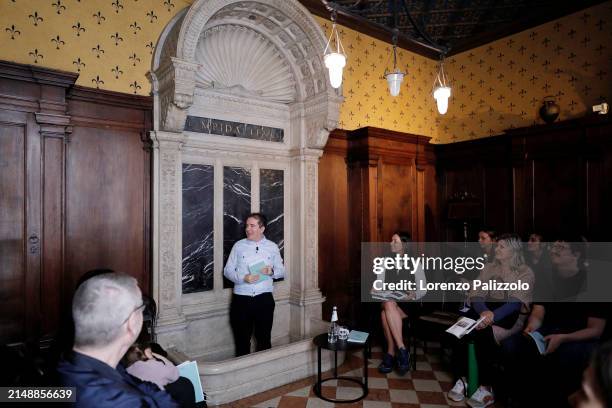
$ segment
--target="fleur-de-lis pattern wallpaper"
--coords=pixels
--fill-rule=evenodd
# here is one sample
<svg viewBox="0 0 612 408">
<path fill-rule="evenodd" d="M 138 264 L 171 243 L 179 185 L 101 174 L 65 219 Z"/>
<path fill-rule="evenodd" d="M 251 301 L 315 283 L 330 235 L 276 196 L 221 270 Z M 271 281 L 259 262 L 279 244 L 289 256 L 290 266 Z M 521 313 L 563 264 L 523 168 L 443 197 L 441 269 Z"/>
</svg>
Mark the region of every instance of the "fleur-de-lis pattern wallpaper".
<svg viewBox="0 0 612 408">
<path fill-rule="evenodd" d="M 449 58 L 445 66 L 453 80 L 452 95 L 450 100 L 448 113 L 440 120 L 436 142 L 445 143 L 500 134 L 506 129 L 544 123 L 539 117 L 538 112 L 545 98 L 550 96 L 560 107 L 559 121 L 583 116 L 592 110 L 592 106 L 612 99 L 612 0 L 554 21 L 490 43 Z"/>
<path fill-rule="evenodd" d="M 431 92 L 438 62 L 398 48 L 398 67 L 407 72 L 399 97 L 390 97 L 383 75 L 386 68 L 392 68 L 391 45 L 350 29 L 340 26 L 341 37 L 348 56 L 342 90 L 345 100 L 341 109 L 339 127 L 349 130 L 365 126 L 374 126 L 399 131 L 431 136 L 434 143 L 446 143 L 500 134 L 504 129 L 540 123 L 537 112 L 545 96 L 552 96 L 561 108 L 560 120 L 581 116 L 604 97 L 609 101 L 612 96 L 612 0 L 602 4 L 449 58 L 444 64 L 453 88 L 447 115 L 438 115 Z M 80 73 L 78 85 L 147 96 L 151 87 L 145 75 L 149 69 L 154 46 L 162 29 L 177 12 L 191 4 L 194 0 L 0 0 L 0 27 L 4 36 L 0 53 L 0 59 Z M 330 21 L 316 17 L 327 35 L 331 27 Z"/>
<path fill-rule="evenodd" d="M 78 85 L 140 95 L 149 95 L 151 87 L 145 74 L 149 70 L 154 47 L 161 32 L 169 20 L 180 10 L 190 5 L 191 0 L 0 0 L 0 27 L 3 35 L 0 59 L 27 64 L 34 64 L 46 67 L 79 73 Z"/>
</svg>

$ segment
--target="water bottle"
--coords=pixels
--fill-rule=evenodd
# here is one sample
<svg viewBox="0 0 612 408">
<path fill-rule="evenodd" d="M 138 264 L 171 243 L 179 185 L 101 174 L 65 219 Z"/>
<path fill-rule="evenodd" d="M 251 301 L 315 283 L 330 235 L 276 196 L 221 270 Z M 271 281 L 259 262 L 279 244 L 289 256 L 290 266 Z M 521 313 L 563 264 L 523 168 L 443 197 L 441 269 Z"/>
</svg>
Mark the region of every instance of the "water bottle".
<svg viewBox="0 0 612 408">
<path fill-rule="evenodd" d="M 333 344 L 331 343 L 336 343 L 338 334 L 338 326 L 337 307 L 335 306 L 334 305 L 332 314 L 331 323 L 328 332 L 328 343 Z"/>
</svg>

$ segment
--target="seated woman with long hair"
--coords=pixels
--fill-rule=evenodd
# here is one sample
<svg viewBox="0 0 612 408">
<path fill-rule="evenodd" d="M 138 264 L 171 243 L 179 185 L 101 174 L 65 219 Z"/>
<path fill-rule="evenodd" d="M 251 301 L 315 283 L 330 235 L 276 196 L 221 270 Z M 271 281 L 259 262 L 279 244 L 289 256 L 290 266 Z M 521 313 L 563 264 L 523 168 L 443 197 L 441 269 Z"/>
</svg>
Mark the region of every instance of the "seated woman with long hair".
<svg viewBox="0 0 612 408">
<path fill-rule="evenodd" d="M 496 288 L 485 289 L 484 285 L 471 291 L 470 296 L 472 317 L 476 319 L 484 319 L 475 330 L 455 345 L 453 352 L 455 375 L 459 378 L 448 394 L 449 399 L 456 401 L 461 401 L 465 398 L 466 388 L 466 381 L 464 376 L 467 371 L 467 355 L 466 350 L 468 341 L 473 341 L 475 345 L 479 377 L 481 385 L 467 401 L 468 405 L 474 407 L 485 407 L 494 403 L 493 391 L 491 387 L 493 379 L 493 370 L 492 363 L 499 352 L 499 340 L 496 336 L 497 328 L 510 330 L 515 326 L 520 314 L 520 309 L 528 306 L 532 300 L 532 290 L 534 283 L 534 274 L 526 264 L 522 252 L 522 246 L 520 238 L 515 234 L 504 234 L 497 239 L 497 244 L 494 251 L 495 261 L 486 264 L 479 275 L 478 280 L 485 282 L 493 281 L 511 283 L 520 281 L 528 284 L 528 290 L 496 290 Z"/>
<path fill-rule="evenodd" d="M 403 375 L 410 369 L 410 355 L 403 341 L 403 329 L 402 331 L 403 320 L 416 311 L 417 304 L 410 302 L 397 302 L 389 300 L 382 303 L 381 318 L 385 337 L 387 345 L 387 349 L 378 368 L 379 372 L 384 373 L 389 373 L 393 370 L 394 364 L 396 361 L 399 375 Z M 401 255 L 406 253 L 408 245 L 410 241 L 410 233 L 398 231 L 392 237 L 390 244 L 390 249 L 392 253 Z M 398 271 L 386 271 L 383 281 L 388 282 L 412 276 L 417 280 L 425 282 L 425 276 L 423 270 L 419 269 L 413 274 L 405 274 Z M 426 291 L 418 290 L 416 292 L 408 294 L 410 300 L 420 300 L 424 295 Z"/>
</svg>

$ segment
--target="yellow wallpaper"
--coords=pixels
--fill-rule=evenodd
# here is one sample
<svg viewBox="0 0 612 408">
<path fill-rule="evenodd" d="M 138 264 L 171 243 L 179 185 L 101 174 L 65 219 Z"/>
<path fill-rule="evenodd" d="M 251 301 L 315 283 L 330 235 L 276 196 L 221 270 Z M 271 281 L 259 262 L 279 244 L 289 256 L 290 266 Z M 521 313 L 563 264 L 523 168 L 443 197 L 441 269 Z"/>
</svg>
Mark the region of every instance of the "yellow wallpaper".
<svg viewBox="0 0 612 408">
<path fill-rule="evenodd" d="M 430 92 L 438 63 L 405 50 L 398 50 L 398 65 L 407 72 L 400 95 L 394 98 L 389 95 L 383 75 L 385 67 L 390 65 L 391 45 L 344 27 L 340 28 L 343 43 L 348 55 L 343 86 L 345 101 L 341 108 L 339 127 L 348 130 L 370 125 L 393 130 L 431 136 L 434 143 L 444 143 L 498 134 L 506 128 L 529 125 L 538 121 L 537 112 L 544 96 L 554 95 L 562 110 L 561 120 L 581 115 L 602 97 L 611 98 L 612 82 L 609 71 L 612 63 L 612 0 L 592 8 L 458 55 L 447 60 L 447 71 L 453 82 L 453 91 L 447 116 L 438 115 Z M 153 48 L 163 27 L 181 9 L 191 4 L 192 0 L 0 0 L 0 29 L 3 36 L 0 59 L 81 73 L 78 85 L 148 96 L 151 87 L 144 74 L 149 70 Z M 325 32 L 329 33 L 330 21 L 316 17 Z"/>
<path fill-rule="evenodd" d="M 167 23 L 178 11 L 191 4 L 190 0 L 0 0 L 0 26 L 3 35 L 0 59 L 29 64 L 36 64 L 51 68 L 80 73 L 77 85 L 143 95 L 150 94 L 150 84 L 145 75 L 150 68 L 153 49 L 161 32 Z"/>
<path fill-rule="evenodd" d="M 450 58 L 448 62 L 448 71 L 454 80 L 453 95 L 449 102 L 449 111 L 443 118 L 438 129 L 437 143 L 445 143 L 500 134 L 505 129 L 543 123 L 537 114 L 545 96 L 553 96 L 561 110 L 558 121 L 582 116 L 605 97 L 609 103 L 612 95 L 612 0 L 605 3 L 465 52 Z"/>
</svg>

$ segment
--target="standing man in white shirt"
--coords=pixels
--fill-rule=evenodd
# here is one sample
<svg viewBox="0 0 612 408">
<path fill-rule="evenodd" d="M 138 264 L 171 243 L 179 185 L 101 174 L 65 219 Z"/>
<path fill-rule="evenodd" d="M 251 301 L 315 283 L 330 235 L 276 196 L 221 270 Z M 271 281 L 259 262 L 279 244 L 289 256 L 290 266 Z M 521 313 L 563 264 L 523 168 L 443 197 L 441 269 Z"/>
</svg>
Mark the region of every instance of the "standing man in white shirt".
<svg viewBox="0 0 612 408">
<path fill-rule="evenodd" d="M 224 276 L 234 283 L 233 296 L 230 312 L 230 320 L 234 334 L 236 353 L 237 357 L 250 353 L 251 343 L 251 337 L 254 331 L 257 352 L 271 348 L 271 334 L 275 305 L 273 294 L 273 279 L 284 278 L 284 267 L 278 246 L 273 242 L 266 239 L 264 235 L 267 221 L 264 215 L 260 213 L 252 213 L 247 218 L 245 224 L 246 239 L 240 240 L 233 246 L 224 270 Z"/>
</svg>

